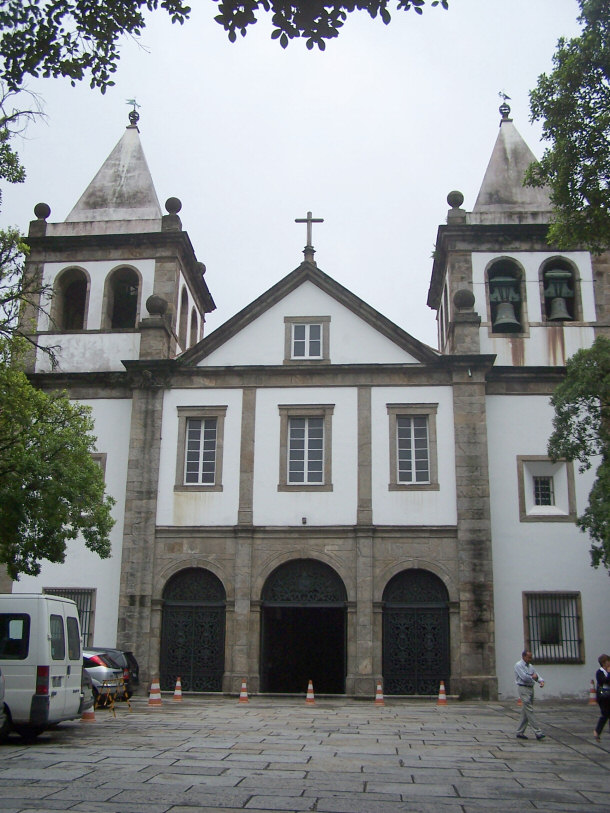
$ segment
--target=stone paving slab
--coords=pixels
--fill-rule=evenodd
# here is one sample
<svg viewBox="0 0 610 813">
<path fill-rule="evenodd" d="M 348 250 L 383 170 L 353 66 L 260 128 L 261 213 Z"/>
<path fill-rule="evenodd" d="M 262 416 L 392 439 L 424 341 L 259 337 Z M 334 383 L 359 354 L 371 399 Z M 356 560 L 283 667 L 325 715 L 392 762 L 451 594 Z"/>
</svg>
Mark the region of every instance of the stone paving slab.
<svg viewBox="0 0 610 813">
<path fill-rule="evenodd" d="M 26 745 L 14 735 L 0 749 L 0 812 L 27 813 L 56 810 L 80 813 L 260 813 L 264 811 L 338 813 L 480 813 L 484 811 L 561 811 L 567 813 L 610 811 L 610 731 L 599 745 L 591 737 L 597 709 L 588 705 L 545 702 L 536 711 L 548 737 L 543 741 L 516 741 L 514 734 L 519 712 L 513 703 L 450 703 L 442 708 L 428 701 L 387 700 L 383 708 L 364 701 L 321 698 L 311 707 L 298 698 L 251 697 L 247 705 L 233 699 L 202 695 L 176 703 L 164 699 L 162 707 L 149 707 L 145 697 L 132 698 L 133 712 L 118 706 L 116 719 L 108 711 L 97 710 L 95 723 L 70 722 L 43 734 L 34 744 Z"/>
</svg>

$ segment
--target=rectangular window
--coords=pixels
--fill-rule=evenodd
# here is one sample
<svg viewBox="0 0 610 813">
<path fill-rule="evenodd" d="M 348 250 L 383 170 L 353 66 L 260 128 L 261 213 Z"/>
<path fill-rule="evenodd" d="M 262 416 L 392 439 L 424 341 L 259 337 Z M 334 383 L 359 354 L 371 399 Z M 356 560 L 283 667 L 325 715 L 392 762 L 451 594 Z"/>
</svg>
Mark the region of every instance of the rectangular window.
<svg viewBox="0 0 610 813">
<path fill-rule="evenodd" d="M 292 358 L 320 358 L 322 349 L 322 328 L 321 324 L 292 324 Z"/>
<path fill-rule="evenodd" d="M 50 617 L 51 656 L 53 660 L 63 660 L 65 657 L 65 638 L 63 617 L 53 613 Z"/>
<path fill-rule="evenodd" d="M 324 448 L 323 417 L 311 417 L 307 418 L 289 418 L 288 483 L 323 484 L 323 470 Z"/>
<path fill-rule="evenodd" d="M 436 426 L 436 415 L 439 404 L 386 404 L 389 417 L 390 449 L 390 490 L 415 489 L 438 490 L 438 476 Z"/>
<path fill-rule="evenodd" d="M 581 605 L 579 593 L 545 593 L 524 593 L 524 601 L 525 629 L 528 646 L 537 662 L 556 663 L 584 663 L 584 655 L 582 643 Z"/>
<path fill-rule="evenodd" d="M 533 476 L 534 496 L 534 504 L 537 506 L 551 506 L 555 505 L 553 477 L 551 476 Z"/>
<path fill-rule="evenodd" d="M 429 469 L 428 425 L 427 416 L 413 416 L 397 415 L 396 419 L 397 433 L 397 479 L 399 483 L 430 483 Z"/>
<path fill-rule="evenodd" d="M 329 362 L 329 335 L 330 317 L 326 316 L 321 317 L 304 316 L 300 317 L 285 317 L 284 358 L 284 364 L 309 362 Z"/>
<path fill-rule="evenodd" d="M 86 647 L 92 644 L 93 638 L 95 601 L 95 590 L 84 588 L 44 588 L 42 593 L 66 598 L 72 600 L 76 603 L 80 624 L 81 632 L 82 646 Z M 70 638 L 70 627 L 68 618 L 68 627 L 69 649 L 71 645 Z"/>
<path fill-rule="evenodd" d="M 23 613 L 2 613 L 0 616 L 0 659 L 5 660 L 23 660 L 28 657 L 29 649 L 30 615 Z"/>
<path fill-rule="evenodd" d="M 195 418 L 188 418 L 186 422 L 187 437 L 186 441 L 185 484 L 196 484 L 213 485 L 215 481 L 217 422 L 216 416 L 207 419 Z"/>
<path fill-rule="evenodd" d="M 178 407 L 178 440 L 175 491 L 198 490 L 222 490 L 222 470 L 224 427 L 227 406 L 211 406 L 209 407 Z"/>
<path fill-rule="evenodd" d="M 332 438 L 331 434 L 334 405 L 280 405 L 279 409 L 280 415 L 280 473 L 278 490 L 332 490 L 331 474 Z"/>
</svg>

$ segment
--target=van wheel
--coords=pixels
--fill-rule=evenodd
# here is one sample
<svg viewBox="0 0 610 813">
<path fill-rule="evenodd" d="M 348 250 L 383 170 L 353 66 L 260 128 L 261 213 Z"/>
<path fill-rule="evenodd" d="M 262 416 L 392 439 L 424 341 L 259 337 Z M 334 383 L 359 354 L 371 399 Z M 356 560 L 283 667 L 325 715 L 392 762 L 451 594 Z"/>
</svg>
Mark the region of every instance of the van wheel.
<svg viewBox="0 0 610 813">
<path fill-rule="evenodd" d="M 29 726 L 23 725 L 13 725 L 13 729 L 24 741 L 28 742 L 32 742 L 44 731 L 44 727 Z"/>
<path fill-rule="evenodd" d="M 0 709 L 0 742 L 4 742 L 8 737 L 11 727 L 11 722 L 9 713 L 5 706 L 3 709 Z"/>
</svg>

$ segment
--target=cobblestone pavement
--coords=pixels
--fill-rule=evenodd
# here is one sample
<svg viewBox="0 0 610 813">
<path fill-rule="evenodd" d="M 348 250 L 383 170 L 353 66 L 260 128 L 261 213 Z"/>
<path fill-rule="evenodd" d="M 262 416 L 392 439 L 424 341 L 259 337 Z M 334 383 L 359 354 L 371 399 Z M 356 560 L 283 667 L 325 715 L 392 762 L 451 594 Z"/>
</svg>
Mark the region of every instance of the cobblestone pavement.
<svg viewBox="0 0 610 813">
<path fill-rule="evenodd" d="M 314 706 L 306 704 L 304 698 L 251 698 L 246 705 L 235 698 L 185 697 L 181 704 L 169 697 L 164 696 L 162 707 L 149 707 L 147 697 L 133 698 L 131 713 L 124 702 L 113 712 L 97 709 L 95 722 L 74 721 L 45 733 L 31 746 L 14 737 L 0 747 L 0 810 L 18 812 L 68 810 L 83 813 L 206 813 L 238 811 L 321 811 L 325 813 L 452 813 L 488 810 L 610 811 L 610 732 L 597 745 L 592 736 L 597 708 L 586 703 L 540 703 L 536 709 L 547 739 L 520 741 L 514 735 L 519 710 L 515 703 L 471 703 L 386 700 L 385 707 L 362 701 L 318 697 Z"/>
</svg>

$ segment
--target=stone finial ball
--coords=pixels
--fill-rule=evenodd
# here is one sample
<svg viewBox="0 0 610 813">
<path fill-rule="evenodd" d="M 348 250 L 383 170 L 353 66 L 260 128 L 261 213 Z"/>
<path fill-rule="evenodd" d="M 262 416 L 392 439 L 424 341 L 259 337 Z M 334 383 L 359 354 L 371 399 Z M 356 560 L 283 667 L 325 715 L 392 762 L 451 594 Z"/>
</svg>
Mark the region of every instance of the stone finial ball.
<svg viewBox="0 0 610 813">
<path fill-rule="evenodd" d="M 170 214 L 176 214 L 182 209 L 182 204 L 180 200 L 176 197 L 171 197 L 166 200 L 165 205 L 166 210 Z"/>
<path fill-rule="evenodd" d="M 460 289 L 455 294 L 453 298 L 454 305 L 460 310 L 464 310 L 473 308 L 475 301 L 474 293 L 468 289 Z"/>
<path fill-rule="evenodd" d="M 459 191 L 455 190 L 450 192 L 447 196 L 447 201 L 449 205 L 453 208 L 460 208 L 464 200 L 464 195 Z"/>
<path fill-rule="evenodd" d="M 166 312 L 168 307 L 168 303 L 166 299 L 158 295 L 152 294 L 146 301 L 146 308 L 151 316 L 163 316 Z"/>
<path fill-rule="evenodd" d="M 51 210 L 48 204 L 41 202 L 34 207 L 34 213 L 38 219 L 45 220 L 48 218 L 51 213 Z"/>
<path fill-rule="evenodd" d="M 196 266 L 202 276 L 205 275 L 206 271 L 206 267 L 204 263 L 202 262 L 198 262 L 197 261 Z"/>
</svg>

